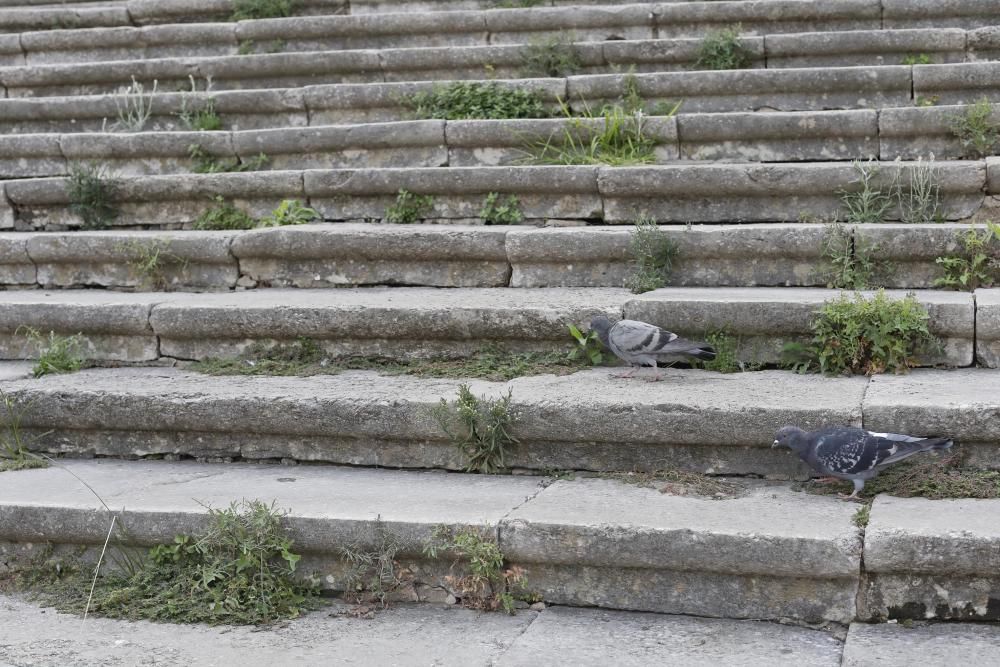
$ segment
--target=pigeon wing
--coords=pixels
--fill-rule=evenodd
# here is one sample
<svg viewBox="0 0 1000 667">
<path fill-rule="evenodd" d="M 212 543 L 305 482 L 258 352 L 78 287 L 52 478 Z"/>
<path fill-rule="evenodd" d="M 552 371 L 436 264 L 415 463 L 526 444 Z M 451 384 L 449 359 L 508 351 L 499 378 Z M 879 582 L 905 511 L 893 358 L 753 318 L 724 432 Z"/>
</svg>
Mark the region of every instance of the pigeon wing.
<svg viewBox="0 0 1000 667">
<path fill-rule="evenodd" d="M 842 475 L 858 475 L 869 471 L 884 462 L 893 452 L 898 443 L 878 438 L 860 429 L 835 429 L 818 436 L 813 447 L 813 457 L 817 464 L 830 473 Z"/>
<path fill-rule="evenodd" d="M 664 354 L 666 346 L 678 338 L 676 334 L 647 323 L 631 320 L 621 320 L 613 326 L 609 334 L 609 341 L 613 352 L 624 359 L 629 359 L 660 354 Z"/>
</svg>

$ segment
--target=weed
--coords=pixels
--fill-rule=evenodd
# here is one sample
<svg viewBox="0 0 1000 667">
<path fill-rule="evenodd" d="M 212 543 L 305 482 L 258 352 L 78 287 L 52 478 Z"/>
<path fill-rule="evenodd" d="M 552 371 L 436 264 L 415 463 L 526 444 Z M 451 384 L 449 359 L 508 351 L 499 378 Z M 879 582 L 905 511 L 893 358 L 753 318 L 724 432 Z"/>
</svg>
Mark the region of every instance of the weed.
<svg viewBox="0 0 1000 667">
<path fill-rule="evenodd" d="M 81 218 L 83 229 L 104 229 L 119 217 L 119 210 L 114 201 L 120 189 L 120 183 L 108 174 L 105 168 L 95 163 L 78 163 L 71 166 L 68 186 L 69 206 L 70 211 Z"/>
<path fill-rule="evenodd" d="M 569 76 L 578 72 L 582 69 L 582 63 L 570 36 L 562 33 L 533 41 L 521 49 L 521 76 L 525 78 L 538 77 L 546 77 L 559 78 Z"/>
<path fill-rule="evenodd" d="M 596 331 L 591 329 L 585 334 L 578 329 L 575 325 L 568 325 L 569 332 L 575 342 L 574 348 L 569 353 L 568 358 L 573 361 L 582 360 L 588 361 L 590 365 L 595 366 L 602 364 L 604 360 L 603 345 Z"/>
<path fill-rule="evenodd" d="M 345 595 L 357 604 L 374 603 L 383 609 L 387 606 L 389 597 L 407 583 L 409 578 L 396 560 L 396 556 L 403 547 L 399 537 L 389 530 L 378 516 L 368 537 L 356 539 L 340 549 L 341 556 L 349 568 L 345 583 Z"/>
<path fill-rule="evenodd" d="M 862 290 L 873 288 L 878 276 L 884 274 L 888 268 L 885 263 L 877 259 L 879 248 L 878 244 L 867 244 L 860 235 L 853 234 L 843 223 L 833 222 L 827 226 L 821 246 L 822 257 L 833 267 L 827 278 L 827 288 Z"/>
<path fill-rule="evenodd" d="M 17 401 L 9 394 L 0 389 L 0 401 L 3 405 L 4 411 L 0 425 L 0 472 L 33 468 L 43 468 L 49 465 L 44 458 L 29 453 L 28 445 L 21 431 L 21 421 L 27 408 L 19 406 Z"/>
<path fill-rule="evenodd" d="M 531 147 L 529 151 L 532 155 L 531 162 L 538 164 L 575 165 L 606 164 L 616 166 L 646 164 L 656 162 L 656 142 L 644 134 L 644 117 L 641 112 L 627 113 L 622 106 L 605 106 L 600 115 L 595 116 L 588 110 L 583 111 L 583 118 L 573 118 L 568 108 L 564 107 L 566 119 L 565 127 L 555 140 L 551 137 Z M 600 121 L 596 129 L 588 121 Z"/>
<path fill-rule="evenodd" d="M 259 171 L 265 169 L 270 159 L 262 152 L 245 162 L 237 158 L 222 160 L 209 154 L 199 144 L 191 144 L 188 148 L 189 157 L 194 161 L 193 173 L 219 173 Z"/>
<path fill-rule="evenodd" d="M 683 103 L 683 100 L 675 102 L 673 101 L 660 101 L 655 103 L 650 110 L 649 115 L 654 116 L 664 116 L 669 117 L 675 115 Z"/>
<path fill-rule="evenodd" d="M 433 210 L 434 202 L 434 197 L 429 195 L 418 195 L 401 188 L 397 194 L 395 204 L 387 209 L 384 218 L 387 223 L 410 224 L 423 219 Z"/>
<path fill-rule="evenodd" d="M 634 293 L 641 293 L 661 288 L 668 283 L 671 270 L 678 251 L 676 245 L 654 220 L 646 217 L 640 217 L 635 223 L 630 240 L 633 263 L 632 272 L 626 280 L 626 286 Z"/>
<path fill-rule="evenodd" d="M 544 0 L 500 0 L 494 3 L 494 7 L 502 9 L 509 8 L 527 8 L 539 6 L 543 4 Z"/>
<path fill-rule="evenodd" d="M 923 223 L 942 222 L 942 217 L 940 210 L 940 187 L 937 181 L 937 173 L 930 161 L 925 161 L 921 158 L 908 169 L 909 180 L 908 186 L 904 188 L 897 184 L 896 189 L 901 222 L 917 224 Z"/>
<path fill-rule="evenodd" d="M 284 200 L 272 212 L 260 220 L 259 226 L 264 227 L 272 227 L 307 224 L 318 218 L 319 214 L 313 209 L 306 206 L 298 200 Z"/>
<path fill-rule="evenodd" d="M 1000 124 L 992 121 L 993 109 L 988 98 L 984 97 L 975 103 L 967 106 L 963 114 L 952 116 L 949 120 L 949 127 L 951 131 L 960 142 L 965 151 L 966 157 L 975 158 L 981 158 L 994 154 L 995 150 L 1000 139 Z"/>
<path fill-rule="evenodd" d="M 204 103 L 202 107 L 197 109 L 189 109 L 187 106 L 187 99 L 183 101 L 181 110 L 177 115 L 182 124 L 189 130 L 196 131 L 217 131 L 222 129 L 222 121 L 220 116 L 216 112 L 214 98 L 208 98 Z"/>
<path fill-rule="evenodd" d="M 193 228 L 197 230 L 238 230 L 255 228 L 258 224 L 256 220 L 245 212 L 235 207 L 232 203 L 227 201 L 221 196 L 217 196 L 212 199 L 216 203 L 200 215 L 193 223 Z"/>
<path fill-rule="evenodd" d="M 259 341 L 254 343 L 242 357 L 233 359 L 209 359 L 192 364 L 193 370 L 212 375 L 303 375 L 314 366 L 322 364 L 326 359 L 324 352 L 314 340 L 304 337 L 299 337 L 294 342 L 269 346 Z"/>
<path fill-rule="evenodd" d="M 855 160 L 851 163 L 858 175 L 857 182 L 860 188 L 855 191 L 843 191 L 839 192 L 841 201 L 847 212 L 847 222 L 856 224 L 875 223 L 882 222 L 887 214 L 892 208 L 894 203 L 893 188 L 883 189 L 877 185 L 880 168 L 877 162 L 870 160 L 866 162 Z"/>
<path fill-rule="evenodd" d="M 72 336 L 61 336 L 50 330 L 48 337 L 44 336 L 40 331 L 31 327 L 20 327 L 15 331 L 15 335 L 23 331 L 30 345 L 35 348 L 38 358 L 31 372 L 35 378 L 50 374 L 58 374 L 75 372 L 81 369 L 85 361 L 82 355 L 83 341 L 82 334 L 78 333 Z"/>
<path fill-rule="evenodd" d="M 482 208 L 479 212 L 479 216 L 486 225 L 515 225 L 520 223 L 524 220 L 524 216 L 519 206 L 519 199 L 514 195 L 510 195 L 503 200 L 498 192 L 492 192 L 487 195 Z"/>
<path fill-rule="evenodd" d="M 536 91 L 504 86 L 497 83 L 467 82 L 454 82 L 449 84 L 435 87 L 432 91 L 413 94 L 404 99 L 403 103 L 411 108 L 416 117 L 423 118 L 451 120 L 470 119 L 499 119 L 544 118 L 550 115 Z"/>
<path fill-rule="evenodd" d="M 641 94 L 639 87 L 639 83 L 633 66 L 623 78 L 622 83 L 622 95 L 620 99 L 623 110 L 628 114 L 635 114 L 644 110 L 644 99 Z"/>
<path fill-rule="evenodd" d="M 291 17 L 296 4 L 295 0 L 233 0 L 232 4 L 233 10 L 229 20 L 236 21 L 273 18 Z"/>
<path fill-rule="evenodd" d="M 909 54 L 904 57 L 901 62 L 902 65 L 925 65 L 932 64 L 932 59 L 927 53 L 920 53 L 918 54 Z"/>
<path fill-rule="evenodd" d="M 871 503 L 866 503 L 861 505 L 852 517 L 852 523 L 859 528 L 863 529 L 867 527 L 870 517 Z"/>
<path fill-rule="evenodd" d="M 930 96 L 918 96 L 915 101 L 915 105 L 918 107 L 929 107 L 934 106 L 938 104 L 940 100 L 940 96 L 934 95 Z"/>
<path fill-rule="evenodd" d="M 845 295 L 824 304 L 812 322 L 812 338 L 808 346 L 793 345 L 785 346 L 788 359 L 794 369 L 801 372 L 814 370 L 826 374 L 843 374 L 862 373 L 870 375 L 887 371 L 904 372 L 914 365 L 917 356 L 936 347 L 937 341 L 927 328 L 929 314 L 912 293 L 903 299 L 891 299 L 880 289 L 875 295 L 868 299 L 859 293 L 852 299 Z"/>
<path fill-rule="evenodd" d="M 743 343 L 741 337 L 732 334 L 725 330 L 718 330 L 706 334 L 704 338 L 706 343 L 712 346 L 716 351 L 716 357 L 712 361 L 696 362 L 704 369 L 725 374 L 740 372 L 751 372 L 761 370 L 764 364 L 757 362 L 751 362 L 743 359 Z"/>
<path fill-rule="evenodd" d="M 987 221 L 985 229 L 980 232 L 973 226 L 963 233 L 957 234 L 965 255 L 940 257 L 935 260 L 943 269 L 945 275 L 934 280 L 934 286 L 949 289 L 973 291 L 980 287 L 992 287 L 1000 284 L 1000 224 Z"/>
<path fill-rule="evenodd" d="M 719 70 L 742 69 L 749 68 L 751 63 L 751 53 L 741 42 L 742 25 L 736 24 L 729 27 L 709 32 L 700 46 L 697 60 L 694 65 L 694 69 Z"/>
<path fill-rule="evenodd" d="M 733 482 L 698 473 L 671 468 L 648 472 L 623 472 L 601 473 L 599 477 L 644 487 L 656 488 L 662 493 L 672 495 L 690 495 L 710 497 L 714 499 L 732 498 L 742 494 L 741 488 Z"/>
<path fill-rule="evenodd" d="M 140 132 L 145 126 L 152 114 L 154 97 L 157 91 L 157 80 L 153 81 L 152 91 L 147 94 L 143 85 L 136 80 L 133 75 L 130 86 L 119 88 L 114 97 L 117 119 L 112 129 L 125 130 L 129 132 Z"/>
<path fill-rule="evenodd" d="M 147 242 L 137 239 L 116 244 L 115 250 L 126 257 L 126 263 L 139 277 L 142 285 L 151 287 L 158 290 L 165 289 L 170 285 L 166 274 L 167 267 L 184 269 L 187 264 L 187 260 L 170 251 L 170 241 L 166 239 L 157 239 Z"/>
<path fill-rule="evenodd" d="M 246 39 L 239 41 L 238 46 L 237 55 L 251 55 L 256 53 L 256 48 L 253 40 Z"/>
<path fill-rule="evenodd" d="M 495 538 L 487 534 L 488 529 L 465 528 L 455 531 L 446 526 L 436 526 L 430 539 L 424 544 L 424 554 L 435 559 L 440 552 L 454 553 L 458 560 L 452 565 L 452 572 L 461 560 L 469 567 L 469 574 L 459 576 L 451 575 L 447 579 L 464 606 L 489 611 L 502 609 L 509 614 L 515 614 L 514 602 L 519 591 L 526 587 L 526 571 L 516 566 L 507 568 L 503 554 Z"/>
<path fill-rule="evenodd" d="M 468 384 L 461 384 L 457 400 L 450 404 L 444 399 L 432 410 L 432 415 L 442 429 L 466 458 L 465 471 L 470 472 L 493 473 L 506 469 L 505 456 L 508 449 L 519 442 L 510 432 L 517 419 L 516 413 L 511 409 L 512 394 L 509 389 L 507 395 L 497 399 L 478 398 L 472 394 Z"/>
</svg>

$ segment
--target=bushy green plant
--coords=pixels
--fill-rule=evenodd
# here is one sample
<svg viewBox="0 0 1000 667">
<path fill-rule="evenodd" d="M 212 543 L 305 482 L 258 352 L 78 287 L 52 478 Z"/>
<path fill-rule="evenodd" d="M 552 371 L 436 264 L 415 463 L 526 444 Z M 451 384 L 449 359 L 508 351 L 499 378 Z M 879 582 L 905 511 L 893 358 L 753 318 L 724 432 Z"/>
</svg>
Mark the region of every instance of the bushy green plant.
<svg viewBox="0 0 1000 667">
<path fill-rule="evenodd" d="M 661 288 L 668 283 L 673 264 L 678 252 L 677 246 L 664 231 L 660 229 L 655 220 L 645 217 L 640 217 L 636 221 L 631 234 L 632 271 L 626 280 L 626 286 L 634 293 L 641 293 Z"/>
<path fill-rule="evenodd" d="M 536 40 L 523 47 L 521 51 L 521 75 L 526 78 L 535 77 L 565 77 L 579 72 L 582 68 L 582 63 L 570 36 L 561 33 Z"/>
<path fill-rule="evenodd" d="M 846 216 L 847 222 L 856 224 L 875 223 L 882 222 L 887 214 L 893 207 L 894 203 L 893 188 L 879 185 L 880 166 L 873 160 L 863 162 L 859 160 L 853 160 L 852 165 L 858 176 L 858 187 L 851 191 L 840 191 L 841 201 L 846 210 Z"/>
<path fill-rule="evenodd" d="M 430 91 L 412 94 L 402 100 L 418 118 L 453 120 L 470 119 L 499 119 L 544 118 L 550 115 L 538 93 L 532 90 L 507 86 L 494 82 L 455 82 L 439 86 Z"/>
<path fill-rule="evenodd" d="M 708 333 L 704 338 L 705 342 L 716 350 L 716 357 L 711 361 L 697 362 L 701 367 L 708 370 L 726 374 L 740 372 L 750 372 L 757 371 L 764 367 L 762 363 L 748 361 L 744 359 L 742 338 L 725 330 L 719 330 Z"/>
<path fill-rule="evenodd" d="M 432 415 L 445 433 L 466 458 L 466 472 L 494 473 L 506 469 L 505 457 L 507 450 L 519 441 L 510 432 L 517 418 L 511 407 L 512 394 L 509 390 L 507 395 L 497 399 L 477 398 L 466 383 L 459 387 L 457 400 L 450 404 L 444 399 L 433 409 Z"/>
<path fill-rule="evenodd" d="M 255 228 L 258 223 L 252 216 L 234 206 L 231 202 L 227 201 L 221 196 L 213 197 L 214 205 L 202 213 L 194 222 L 193 228 L 197 230 L 239 230 Z"/>
<path fill-rule="evenodd" d="M 269 158 L 262 152 L 244 162 L 237 158 L 221 159 L 208 153 L 198 144 L 191 144 L 188 148 L 188 154 L 194 162 L 193 172 L 198 173 L 221 173 L 258 171 L 264 169 L 269 162 Z"/>
<path fill-rule="evenodd" d="M 429 195 L 417 195 L 405 189 L 399 189 L 395 203 L 386 210 L 385 217 L 385 222 L 400 224 L 411 224 L 424 218 L 433 210 L 434 202 L 434 197 Z"/>
<path fill-rule="evenodd" d="M 482 208 L 479 212 L 479 216 L 486 225 L 515 225 L 523 222 L 524 216 L 520 208 L 518 198 L 514 195 L 509 195 L 505 198 L 501 198 L 500 193 L 492 192 L 487 195 Z"/>
<path fill-rule="evenodd" d="M 604 348 L 596 331 L 590 329 L 585 335 L 580 329 L 574 325 L 570 324 L 568 328 L 570 334 L 573 339 L 575 344 L 568 356 L 571 361 L 585 360 L 594 366 L 602 364 L 604 360 Z"/>
<path fill-rule="evenodd" d="M 14 397 L 0 389 L 0 402 L 3 408 L 3 413 L 0 417 L 0 472 L 5 471 L 47 467 L 48 463 L 44 458 L 30 453 L 27 443 L 21 430 L 21 422 L 26 408 L 18 403 Z"/>
<path fill-rule="evenodd" d="M 562 132 L 530 147 L 531 161 L 536 164 L 577 165 L 605 164 L 615 166 L 622 166 L 652 163 L 656 161 L 656 142 L 644 132 L 644 117 L 641 112 L 627 113 L 623 107 L 609 104 L 603 108 L 600 116 L 584 109 L 582 118 L 574 118 L 565 106 L 566 123 Z M 595 128 L 593 120 L 600 120 Z"/>
<path fill-rule="evenodd" d="M 879 248 L 877 244 L 867 244 L 860 235 L 852 234 L 849 228 L 842 223 L 834 222 L 827 226 L 822 243 L 821 250 L 822 256 L 832 267 L 827 279 L 827 287 L 843 289 L 862 290 L 876 287 L 877 276 L 881 275 L 886 271 L 885 263 L 877 259 Z"/>
<path fill-rule="evenodd" d="M 1000 284 L 1000 223 L 987 222 L 985 230 L 979 231 L 973 226 L 958 235 L 964 251 L 963 255 L 940 257 L 936 258 L 936 263 L 942 267 L 944 275 L 934 280 L 934 286 L 949 289 L 974 291 L 980 287 L 993 287 Z"/>
<path fill-rule="evenodd" d="M 95 163 L 79 163 L 70 166 L 68 193 L 70 202 L 69 210 L 81 218 L 83 229 L 104 229 L 119 217 L 120 212 L 115 200 L 120 189 L 120 183 L 108 174 L 106 168 Z"/>
<path fill-rule="evenodd" d="M 81 369 L 85 361 L 83 354 L 84 343 L 82 333 L 69 336 L 60 335 L 51 330 L 47 337 L 33 327 L 19 327 L 14 334 L 23 334 L 37 355 L 37 360 L 31 372 L 35 378 L 49 374 L 72 373 Z"/>
<path fill-rule="evenodd" d="M 181 111 L 177 113 L 177 117 L 186 129 L 193 131 L 217 131 L 222 129 L 222 120 L 215 110 L 215 102 L 214 98 L 208 98 L 202 107 L 197 109 L 188 109 L 186 98 L 182 104 Z"/>
<path fill-rule="evenodd" d="M 902 59 L 901 64 L 906 65 L 925 65 L 933 63 L 931 57 L 925 53 L 920 53 L 918 54 L 908 54 Z"/>
<path fill-rule="evenodd" d="M 911 294 L 902 299 L 891 299 L 880 289 L 873 297 L 867 298 L 858 292 L 852 299 L 847 294 L 826 303 L 815 316 L 812 325 L 812 339 L 806 347 L 789 347 L 786 352 L 799 357 L 792 362 L 798 371 L 816 371 L 827 374 L 865 374 L 870 375 L 887 371 L 904 372 L 914 364 L 916 357 L 934 348 L 938 342 L 928 329 L 929 315 L 925 307 Z"/>
<path fill-rule="evenodd" d="M 1000 123 L 992 121 L 993 109 L 990 101 L 986 96 L 971 105 L 967 105 L 963 114 L 952 116 L 949 120 L 949 129 L 960 142 L 968 158 L 980 158 L 994 154 L 1000 139 Z"/>
<path fill-rule="evenodd" d="M 694 65 L 695 69 L 719 70 L 742 69 L 750 68 L 751 62 L 751 52 L 742 44 L 741 37 L 742 25 L 736 24 L 729 27 L 709 32 L 702 42 L 699 49 L 698 58 Z"/>
<path fill-rule="evenodd" d="M 313 209 L 306 206 L 298 200 L 284 200 L 272 212 L 259 221 L 259 226 L 266 227 L 270 227 L 307 224 L 318 218 L 319 214 Z"/>
<path fill-rule="evenodd" d="M 233 10 L 229 20 L 236 21 L 273 18 L 282 18 L 292 16 L 296 4 L 295 0 L 233 0 L 232 5 Z"/>
</svg>

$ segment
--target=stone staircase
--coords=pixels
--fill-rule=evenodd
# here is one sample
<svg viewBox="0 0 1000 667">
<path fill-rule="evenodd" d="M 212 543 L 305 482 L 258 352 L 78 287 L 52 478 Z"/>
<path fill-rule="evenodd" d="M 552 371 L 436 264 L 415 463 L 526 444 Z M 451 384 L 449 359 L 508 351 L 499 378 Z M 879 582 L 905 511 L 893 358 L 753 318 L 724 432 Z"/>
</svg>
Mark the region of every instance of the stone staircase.
<svg viewBox="0 0 1000 667">
<path fill-rule="evenodd" d="M 124 512 L 136 544 L 151 545 L 203 526 L 207 506 L 255 496 L 291 510 L 287 525 L 328 588 L 339 588 L 338 544 L 381 523 L 409 541 L 403 556 L 419 576 L 418 599 L 439 599 L 446 560 L 429 560 L 419 547 L 436 525 L 486 529 L 546 602 L 700 616 L 834 625 L 893 619 L 1000 620 L 995 500 L 875 499 L 866 530 L 853 523 L 858 506 L 792 489 L 808 472 L 788 451 L 769 448 L 777 427 L 852 424 L 876 430 L 952 435 L 973 466 L 1000 468 L 1000 288 L 953 292 L 931 289 L 941 270 L 935 258 L 958 251 L 958 233 L 1000 215 L 1000 157 L 970 158 L 951 130 L 952 119 L 985 95 L 1000 120 L 1000 27 L 995 0 L 759 0 L 616 4 L 556 1 L 505 10 L 477 0 L 302 0 L 292 17 L 227 22 L 233 3 L 137 0 L 50 5 L 6 0 L 0 6 L 0 327 L 1 389 L 21 406 L 20 428 L 39 451 L 66 456 L 56 468 L 0 474 L 0 546 L 7 555 L 29 552 L 41 541 L 99 549 L 107 534 L 107 513 L 67 469 Z M 940 223 L 910 224 L 894 209 L 885 223 L 844 225 L 851 247 L 872 246 L 894 268 L 883 281 L 893 299 L 916 293 L 942 346 L 909 375 L 832 378 L 775 370 L 730 374 L 672 368 L 659 384 L 616 379 L 608 368 L 493 382 L 351 371 L 307 377 L 208 376 L 189 369 L 186 362 L 238 355 L 251 348 L 311 339 L 325 354 L 379 356 L 400 361 L 473 355 L 488 345 L 541 353 L 566 350 L 568 323 L 583 327 L 597 314 L 645 320 L 693 337 L 724 329 L 741 334 L 749 361 L 776 365 L 783 343 L 807 340 L 814 310 L 841 292 L 829 288 L 824 224 L 843 216 L 842 193 L 858 184 L 855 160 L 872 160 L 883 186 L 930 166 L 940 190 Z M 414 118 L 403 97 L 433 90 L 449 81 L 475 81 L 537 93 L 545 109 L 581 112 L 637 93 L 648 110 L 643 127 L 655 147 L 654 163 L 629 167 L 525 164 L 526 146 L 610 123 L 604 117 L 456 120 Z M 474 475 L 429 412 L 464 383 L 478 396 L 513 396 L 517 441 L 505 461 L 518 475 Z M 669 286 L 637 296 L 624 288 L 632 264 L 631 223 L 641 214 L 653 217 L 679 250 Z M 84 230 L 73 208 L 70 173 L 86 162 L 116 173 L 118 216 L 107 231 Z M 666 468 L 745 478 L 734 497 L 692 498 L 621 482 L 624 473 Z M 318 213 L 314 224 L 228 231 L 192 229 L 218 196 L 257 218 L 294 199 Z M 93 369 L 33 379 L 20 361 L 38 354 L 24 328 L 79 338 Z M 739 22 L 751 70 L 691 70 L 706 31 Z M 525 46 L 561 35 L 581 60 L 578 71 L 548 78 L 520 77 Z M 115 131 L 125 86 L 141 87 L 151 115 L 140 132 Z M 385 214 L 401 190 L 435 198 L 418 225 L 390 224 Z M 481 210 L 492 193 L 516 197 L 525 221 L 519 225 L 483 225 Z M 238 173 L 194 173 L 200 155 L 245 166 L 263 152 L 267 167 Z M 219 130 L 191 131 L 178 115 L 211 108 L 222 118 Z M 171 260 L 154 279 L 136 263 L 152 248 Z M 656 104 L 680 102 L 677 115 L 656 114 Z M 933 64 L 902 64 L 922 54 Z"/>
</svg>

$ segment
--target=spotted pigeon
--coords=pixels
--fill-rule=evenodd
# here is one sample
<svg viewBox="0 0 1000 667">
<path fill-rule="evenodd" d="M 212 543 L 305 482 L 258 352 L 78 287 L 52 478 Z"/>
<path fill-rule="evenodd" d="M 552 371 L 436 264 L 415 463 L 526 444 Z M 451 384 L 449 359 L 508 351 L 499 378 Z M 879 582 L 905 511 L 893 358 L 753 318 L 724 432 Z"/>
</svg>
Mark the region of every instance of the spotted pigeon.
<svg viewBox="0 0 1000 667">
<path fill-rule="evenodd" d="M 626 319 L 613 323 L 604 315 L 592 318 L 591 330 L 596 332 L 602 343 L 616 356 L 629 364 L 632 368 L 628 373 L 619 377 L 631 377 L 639 367 L 648 366 L 656 368 L 658 360 L 671 361 L 686 360 L 690 358 L 709 361 L 716 357 L 716 351 L 709 345 L 684 339 L 673 333 L 648 323 Z M 659 375 L 654 375 L 653 379 L 659 379 Z"/>
<path fill-rule="evenodd" d="M 829 427 L 810 432 L 791 426 L 784 426 L 777 433 L 772 447 L 783 446 L 792 449 L 798 456 L 815 470 L 828 476 L 853 481 L 855 491 L 845 498 L 854 499 L 863 488 L 866 481 L 874 477 L 885 467 L 919 453 L 927 451 L 946 449 L 952 446 L 952 440 L 941 437 L 920 438 L 901 434 L 873 432 L 854 427 Z"/>
</svg>

